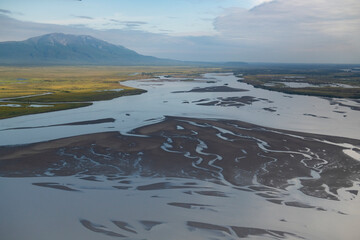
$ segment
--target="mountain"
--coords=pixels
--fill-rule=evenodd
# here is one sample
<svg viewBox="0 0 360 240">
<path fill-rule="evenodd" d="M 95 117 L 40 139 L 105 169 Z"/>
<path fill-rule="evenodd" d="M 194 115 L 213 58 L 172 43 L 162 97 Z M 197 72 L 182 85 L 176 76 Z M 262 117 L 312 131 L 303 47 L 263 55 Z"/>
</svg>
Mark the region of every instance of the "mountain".
<svg viewBox="0 0 360 240">
<path fill-rule="evenodd" d="M 7 65 L 94 65 L 173 65 L 182 64 L 182 62 L 174 60 L 164 59 L 148 56 L 144 56 L 122 46 L 116 45 L 85 35 L 72 35 L 60 33 L 54 33 L 36 37 L 23 41 L 0 42 L 0 64 Z"/>
</svg>

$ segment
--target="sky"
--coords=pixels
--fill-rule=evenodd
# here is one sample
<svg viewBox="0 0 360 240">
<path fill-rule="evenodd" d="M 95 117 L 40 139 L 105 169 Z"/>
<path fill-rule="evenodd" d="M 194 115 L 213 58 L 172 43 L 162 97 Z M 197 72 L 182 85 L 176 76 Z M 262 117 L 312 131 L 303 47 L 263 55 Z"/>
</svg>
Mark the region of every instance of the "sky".
<svg viewBox="0 0 360 240">
<path fill-rule="evenodd" d="M 360 64 L 360 0 L 191 0 L 0 0 L 0 41 L 18 41 L 48 33 L 59 32 L 73 34 L 90 35 L 111 43 L 124 46 L 145 55 L 182 60 L 203 61 L 231 61 L 297 63 L 351 63 Z"/>
</svg>

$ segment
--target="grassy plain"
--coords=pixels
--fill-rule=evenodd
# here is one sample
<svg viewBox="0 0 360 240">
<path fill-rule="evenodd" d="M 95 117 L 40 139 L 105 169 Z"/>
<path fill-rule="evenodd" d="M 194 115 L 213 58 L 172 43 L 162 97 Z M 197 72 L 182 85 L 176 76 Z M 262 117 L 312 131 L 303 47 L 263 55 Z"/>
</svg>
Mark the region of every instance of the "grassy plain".
<svg viewBox="0 0 360 240">
<path fill-rule="evenodd" d="M 114 66 L 86 66 L 16 67 L 0 67 L 0 119 L 24 115 L 82 107 L 91 105 L 93 101 L 106 100 L 128 95 L 141 94 L 144 90 L 131 88 L 124 85 L 124 81 L 129 80 L 153 78 L 160 75 L 167 75 L 184 78 L 189 81 L 203 73 L 231 71 L 243 78 L 243 81 L 256 87 L 292 94 L 298 94 L 327 97 L 354 98 L 360 98 L 360 73 L 345 71 L 338 67 L 330 67 L 302 66 L 298 67 L 290 66 L 271 67 L 247 66 L 235 69 L 184 67 L 156 67 L 140 66 L 136 67 Z M 314 85 L 311 87 L 294 88 L 286 86 L 286 82 L 306 83 Z M 345 84 L 352 87 L 337 87 L 333 84 Z M 35 105 L 46 105 L 40 107 Z"/>
<path fill-rule="evenodd" d="M 11 104 L 15 104 L 20 106 L 18 107 L 12 107 L 6 106 L 7 102 L 4 106 L 0 106 L 0 119 L 10 118 L 13 117 L 31 114 L 42 113 L 54 111 L 64 110 L 69 109 L 83 107 L 91 105 L 91 103 L 61 103 L 49 105 L 45 105 L 42 107 L 32 107 L 32 104 L 26 103 L 17 103 L 11 102 Z"/>
<path fill-rule="evenodd" d="M 274 68 L 262 68 L 242 69 L 237 71 L 244 79 L 243 81 L 256 87 L 271 90 L 292 94 L 309 95 L 313 96 L 345 98 L 351 98 L 360 99 L 360 73 L 358 72 L 345 71 L 338 67 L 320 67 L 316 68 L 306 67 L 282 67 L 278 68 L 272 67 Z M 304 83 L 311 84 L 311 87 L 290 87 L 285 84 L 287 82 Z M 343 87 L 345 85 L 348 87 Z"/>
<path fill-rule="evenodd" d="M 175 67 L 138 67 L 92 66 L 77 66 L 75 67 L 65 66 L 59 67 L 0 67 L 0 119 L 30 114 L 61 110 L 87 106 L 91 105 L 91 101 L 108 100 L 122 96 L 138 94 L 145 92 L 144 90 L 131 88 L 122 84 L 125 80 L 144 79 L 151 78 L 160 75 L 169 75 L 189 78 L 193 78 L 210 71 L 218 71 L 221 69 L 213 68 Z M 49 106 L 43 107 L 31 107 L 35 104 L 46 104 Z M 15 107 L 8 104 L 15 104 Z"/>
</svg>

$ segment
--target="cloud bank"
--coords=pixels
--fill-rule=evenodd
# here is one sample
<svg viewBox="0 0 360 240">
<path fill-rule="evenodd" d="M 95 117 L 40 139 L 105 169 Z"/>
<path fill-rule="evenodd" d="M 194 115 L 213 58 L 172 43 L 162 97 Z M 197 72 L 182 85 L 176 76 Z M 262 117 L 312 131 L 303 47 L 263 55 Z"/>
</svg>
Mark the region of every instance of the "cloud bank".
<svg viewBox="0 0 360 240">
<path fill-rule="evenodd" d="M 20 21 L 11 17 L 4 11 L 0 13 L 0 41 L 21 40 L 31 37 L 53 32 L 61 32 L 71 34 L 87 34 L 115 44 L 119 44 L 143 54 L 166 58 L 171 58 L 181 60 L 208 61 L 238 61 L 261 62 L 306 63 L 360 63 L 360 0 L 282 0 L 266 1 L 262 0 L 263 3 L 249 10 L 241 8 L 228 8 L 212 21 L 217 34 L 209 36 L 171 36 L 165 33 L 152 33 L 148 31 L 140 30 L 136 27 L 148 24 L 144 21 L 120 21 L 113 19 L 119 24 L 119 29 L 93 29 L 84 25 L 68 25 L 36 23 Z M 77 15 L 77 17 L 93 21 L 92 16 Z"/>
<path fill-rule="evenodd" d="M 240 8 L 234 8 L 228 9 L 223 15 L 218 17 L 214 22 L 214 26 L 221 36 L 229 42 L 239 47 L 238 49 L 239 53 L 251 60 L 263 59 L 268 62 L 274 59 L 279 59 L 276 61 L 307 62 L 360 62 L 360 1 L 356 0 L 345 0 L 341 1 L 329 0 L 277 0 L 262 4 L 248 11 Z"/>
</svg>

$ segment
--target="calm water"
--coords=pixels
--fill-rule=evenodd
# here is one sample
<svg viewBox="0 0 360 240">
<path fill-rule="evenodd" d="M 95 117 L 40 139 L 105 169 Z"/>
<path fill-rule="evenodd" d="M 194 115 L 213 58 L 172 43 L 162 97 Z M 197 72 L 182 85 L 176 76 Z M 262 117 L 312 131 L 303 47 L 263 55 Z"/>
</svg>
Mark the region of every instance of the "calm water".
<svg viewBox="0 0 360 240">
<path fill-rule="evenodd" d="M 253 234 L 249 234 L 248 239 L 358 239 L 360 232 L 358 225 L 360 218 L 360 198 L 341 202 L 312 198 L 307 196 L 298 191 L 293 192 L 289 195 L 284 194 L 284 199 L 291 201 L 300 199 L 314 206 L 318 206 L 326 210 L 309 209 L 275 204 L 267 201 L 251 192 L 235 190 L 231 187 L 203 181 L 190 180 L 197 188 L 191 189 L 178 189 L 138 190 L 139 186 L 161 182 L 171 182 L 177 185 L 185 184 L 190 181 L 185 179 L 169 178 L 141 178 L 132 175 L 124 180 L 131 181 L 131 188 L 126 190 L 115 189 L 111 186 L 120 185 L 115 181 L 110 181 L 100 178 L 101 182 L 93 182 L 70 177 L 1 179 L 0 184 L 2 195 L 0 202 L 0 231 L 2 239 L 13 240 L 45 240 L 50 238 L 54 240 L 69 239 L 114 239 L 118 238 L 109 236 L 109 232 L 125 235 L 130 239 L 174 240 L 179 239 L 240 239 L 230 227 L 239 227 L 251 229 Z M 57 182 L 79 190 L 78 192 L 70 192 L 33 186 L 32 182 Z M 206 223 L 230 230 L 224 231 L 211 230 L 204 228 L 195 228 L 188 225 L 189 222 Z M 220 197 L 197 194 L 198 190 L 210 190 L 223 192 L 228 197 Z M 255 229 L 286 232 L 290 234 L 269 234 L 257 235 Z M 125 222 L 131 231 L 124 230 L 114 225 L 115 221 Z M 91 222 L 95 229 L 90 230 L 82 225 L 83 220 Z M 143 224 L 144 220 L 159 223 L 150 228 Z M 193 204 L 191 208 L 181 207 L 180 203 Z"/>
</svg>

